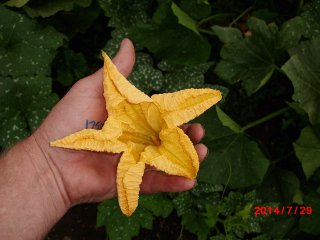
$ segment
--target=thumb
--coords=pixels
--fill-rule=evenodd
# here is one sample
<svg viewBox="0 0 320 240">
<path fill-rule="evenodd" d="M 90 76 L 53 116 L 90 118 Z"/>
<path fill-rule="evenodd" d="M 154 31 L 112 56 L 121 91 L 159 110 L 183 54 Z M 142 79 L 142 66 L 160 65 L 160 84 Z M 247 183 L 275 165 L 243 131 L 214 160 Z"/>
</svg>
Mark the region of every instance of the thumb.
<svg viewBox="0 0 320 240">
<path fill-rule="evenodd" d="M 135 62 L 135 52 L 133 44 L 129 39 L 126 38 L 122 40 L 119 51 L 118 52 L 114 58 L 112 60 L 113 62 L 124 77 L 128 77 L 132 70 Z"/>
</svg>

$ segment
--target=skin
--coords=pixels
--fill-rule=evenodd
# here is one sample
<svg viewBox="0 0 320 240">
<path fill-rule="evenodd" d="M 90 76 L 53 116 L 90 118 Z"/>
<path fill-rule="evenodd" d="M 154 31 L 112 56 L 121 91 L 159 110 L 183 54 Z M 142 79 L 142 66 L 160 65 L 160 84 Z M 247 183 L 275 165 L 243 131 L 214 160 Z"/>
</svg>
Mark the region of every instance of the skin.
<svg viewBox="0 0 320 240">
<path fill-rule="evenodd" d="M 84 123 L 86 119 L 104 122 L 107 118 L 103 93 L 103 77 L 102 68 L 95 73 L 78 81 L 62 99 L 58 102 L 38 129 L 29 137 L 13 147 L 0 158 L 0 239 L 42 239 L 59 219 L 74 205 L 86 202 L 97 202 L 117 196 L 116 187 L 116 169 L 121 154 L 101 153 L 49 147 L 49 141 L 59 139 L 84 128 Z M 149 167 L 143 177 L 143 181 L 141 185 L 141 193 L 177 192 L 189 190 L 195 185 L 195 181 L 176 176 L 170 176 Z M 113 61 L 121 73 L 126 77 L 131 73 L 135 60 L 134 48 L 132 42 L 128 39 L 124 39 L 118 52 Z M 181 127 L 191 139 L 199 156 L 200 163 L 204 159 L 208 151 L 206 146 L 198 143 L 204 135 L 204 130 L 202 126 L 197 124 L 186 124 Z"/>
</svg>

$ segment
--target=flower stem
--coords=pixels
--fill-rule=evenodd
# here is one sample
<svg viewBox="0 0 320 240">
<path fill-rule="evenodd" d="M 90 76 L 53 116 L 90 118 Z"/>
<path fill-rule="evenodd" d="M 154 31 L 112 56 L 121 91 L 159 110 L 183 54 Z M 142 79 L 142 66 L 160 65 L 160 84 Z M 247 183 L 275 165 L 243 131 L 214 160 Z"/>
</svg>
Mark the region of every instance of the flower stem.
<svg viewBox="0 0 320 240">
<path fill-rule="evenodd" d="M 278 110 L 274 112 L 253 122 L 248 124 L 245 126 L 241 128 L 242 133 L 243 132 L 251 128 L 261 124 L 267 121 L 280 115 L 284 113 L 289 109 L 290 109 L 289 107 L 285 107 L 283 108 Z"/>
</svg>

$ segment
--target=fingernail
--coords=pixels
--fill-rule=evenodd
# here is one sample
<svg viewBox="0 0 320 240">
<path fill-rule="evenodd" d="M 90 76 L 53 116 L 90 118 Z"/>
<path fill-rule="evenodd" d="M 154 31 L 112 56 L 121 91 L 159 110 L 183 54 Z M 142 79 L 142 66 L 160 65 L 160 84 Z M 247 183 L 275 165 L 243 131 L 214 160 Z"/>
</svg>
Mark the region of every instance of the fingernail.
<svg viewBox="0 0 320 240">
<path fill-rule="evenodd" d="M 195 179 L 195 182 L 193 187 L 196 187 L 198 184 L 197 179 Z"/>
<path fill-rule="evenodd" d="M 194 187 L 196 183 L 195 182 L 194 180 L 193 180 L 188 179 L 184 180 L 184 188 L 188 190 Z"/>
<path fill-rule="evenodd" d="M 200 125 L 203 131 L 203 136 L 202 137 L 206 136 L 205 135 L 205 129 L 203 125 L 202 124 Z"/>
<path fill-rule="evenodd" d="M 121 41 L 120 45 L 120 49 L 123 48 L 124 44 L 125 46 L 126 38 L 125 38 Z"/>
</svg>

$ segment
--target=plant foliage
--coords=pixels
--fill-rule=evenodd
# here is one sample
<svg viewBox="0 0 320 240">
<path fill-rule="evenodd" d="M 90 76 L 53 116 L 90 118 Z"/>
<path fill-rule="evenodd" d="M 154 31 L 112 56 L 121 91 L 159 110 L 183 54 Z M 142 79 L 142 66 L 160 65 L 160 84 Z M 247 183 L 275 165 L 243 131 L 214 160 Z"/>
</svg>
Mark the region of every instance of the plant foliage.
<svg viewBox="0 0 320 240">
<path fill-rule="evenodd" d="M 206 128 L 206 135 L 202 142 L 208 146 L 210 153 L 202 165 L 197 179 L 198 185 L 192 190 L 180 193 L 141 196 L 138 210 L 129 219 L 121 214 L 116 199 L 105 201 L 98 206 L 97 227 L 105 227 L 108 239 L 131 239 L 136 236 L 141 240 L 148 234 L 149 238 L 188 239 L 304 239 L 319 236 L 320 212 L 320 103 L 320 0 L 253 1 L 193 0 L 66 0 L 41 1 L 37 0 L 7 0 L 0 4 L 0 146 L 5 149 L 34 131 L 53 106 L 78 79 L 98 69 L 102 65 L 99 56 L 101 48 L 114 56 L 122 39 L 128 37 L 134 41 L 136 52 L 136 63 L 129 80 L 147 94 L 170 92 L 188 88 L 219 88 L 223 93 L 223 101 L 196 120 Z M 285 206 L 312 206 L 312 214 L 275 214 L 255 215 L 256 206 L 268 206 L 273 208 Z M 165 225 L 172 235 L 162 236 L 156 224 Z"/>
</svg>

